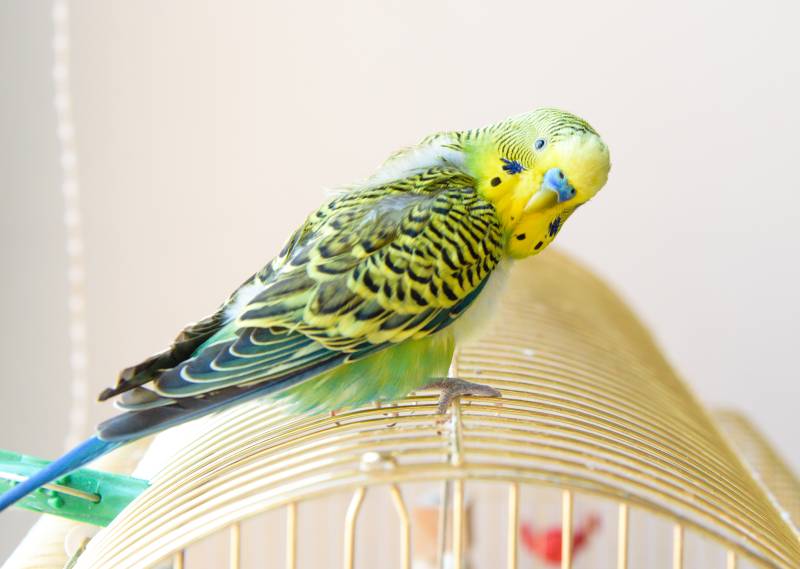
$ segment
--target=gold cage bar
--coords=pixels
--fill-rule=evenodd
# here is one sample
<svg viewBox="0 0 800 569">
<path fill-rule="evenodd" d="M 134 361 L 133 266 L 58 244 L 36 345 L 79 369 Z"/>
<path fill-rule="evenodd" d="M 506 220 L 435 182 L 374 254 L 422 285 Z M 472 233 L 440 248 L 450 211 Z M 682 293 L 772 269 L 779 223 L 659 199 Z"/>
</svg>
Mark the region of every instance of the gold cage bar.
<svg viewBox="0 0 800 569">
<path fill-rule="evenodd" d="M 573 542 L 573 494 L 571 490 L 563 490 L 562 495 L 562 516 L 561 569 L 572 569 Z"/>
<path fill-rule="evenodd" d="M 623 502 L 619 504 L 618 513 L 618 526 L 617 549 L 617 569 L 628 569 L 628 553 L 629 531 L 629 513 L 627 504 Z"/>
<path fill-rule="evenodd" d="M 285 565 L 286 569 L 296 569 L 297 565 L 297 503 L 291 502 L 286 507 L 286 561 Z"/>
<path fill-rule="evenodd" d="M 507 533 L 507 569 L 517 569 L 518 563 L 519 507 L 520 498 L 519 495 L 519 483 L 512 482 L 509 486 L 508 502 Z"/>
<path fill-rule="evenodd" d="M 683 563 L 684 555 L 684 530 L 683 526 L 679 524 L 675 524 L 673 528 L 673 554 L 672 565 L 673 569 L 683 569 L 684 565 Z"/>
</svg>

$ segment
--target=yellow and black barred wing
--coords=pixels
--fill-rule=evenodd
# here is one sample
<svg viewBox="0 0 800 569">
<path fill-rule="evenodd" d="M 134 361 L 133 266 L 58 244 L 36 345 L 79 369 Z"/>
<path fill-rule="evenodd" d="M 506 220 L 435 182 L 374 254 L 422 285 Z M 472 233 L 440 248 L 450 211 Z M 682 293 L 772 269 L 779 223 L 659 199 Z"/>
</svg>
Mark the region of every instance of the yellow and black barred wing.
<svg viewBox="0 0 800 569">
<path fill-rule="evenodd" d="M 148 385 L 161 399 L 156 404 L 118 416 L 100 426 L 98 433 L 104 439 L 122 439 L 174 425 L 247 398 L 284 388 L 407 339 L 418 339 L 440 331 L 461 315 L 478 295 L 502 255 L 502 235 L 494 208 L 464 182 L 464 176 L 433 170 L 391 185 L 349 192 L 338 196 L 313 215 L 292 237 L 282 254 L 257 275 L 264 288 L 248 302 L 236 320 L 226 324 L 187 360 L 158 374 Z"/>
<path fill-rule="evenodd" d="M 264 289 L 249 302 L 235 323 L 236 337 L 208 346 L 183 365 L 162 375 L 154 386 L 164 396 L 184 396 L 252 382 L 276 380 L 313 370 L 318 364 L 345 363 L 406 339 L 417 339 L 439 331 L 451 323 L 469 306 L 500 259 L 502 248 L 500 229 L 493 206 L 479 197 L 471 187 L 453 187 L 452 179 L 439 174 L 440 187 L 390 186 L 350 192 L 336 198 L 306 223 L 293 240 L 281 263 L 272 265 L 266 272 Z"/>
</svg>

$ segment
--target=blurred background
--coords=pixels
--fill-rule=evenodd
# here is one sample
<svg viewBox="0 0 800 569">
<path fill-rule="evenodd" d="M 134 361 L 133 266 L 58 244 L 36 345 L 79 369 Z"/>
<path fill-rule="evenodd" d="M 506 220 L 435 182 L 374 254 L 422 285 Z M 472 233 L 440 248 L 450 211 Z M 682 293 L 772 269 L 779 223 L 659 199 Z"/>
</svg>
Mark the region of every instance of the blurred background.
<svg viewBox="0 0 800 569">
<path fill-rule="evenodd" d="M 323 197 L 323 189 L 365 178 L 390 152 L 439 130 L 476 127 L 542 105 L 560 106 L 587 118 L 611 147 L 613 167 L 607 188 L 569 223 L 556 245 L 582 260 L 625 296 L 651 330 L 678 371 L 708 405 L 741 408 L 760 425 L 792 465 L 800 469 L 797 411 L 800 394 L 797 365 L 800 275 L 800 183 L 797 178 L 800 72 L 796 3 L 767 0 L 757 3 L 678 0 L 662 4 L 616 0 L 603 2 L 345 1 L 336 3 L 147 1 L 133 2 L 96 0 L 71 3 L 69 61 L 80 200 L 80 229 L 84 242 L 86 305 L 71 307 L 86 319 L 88 349 L 86 367 L 92 395 L 113 382 L 118 370 L 165 346 L 181 326 L 210 312 L 230 291 L 278 250 L 283 239 Z M 70 407 L 68 267 L 57 118 L 54 101 L 52 4 L 37 0 L 0 3 L 0 211 L 3 335 L 0 344 L 0 447 L 50 457 L 62 451 Z M 4 559 L 35 517 L 18 511 L 0 519 L 0 559 Z M 90 404 L 88 426 L 112 412 L 109 405 Z"/>
</svg>

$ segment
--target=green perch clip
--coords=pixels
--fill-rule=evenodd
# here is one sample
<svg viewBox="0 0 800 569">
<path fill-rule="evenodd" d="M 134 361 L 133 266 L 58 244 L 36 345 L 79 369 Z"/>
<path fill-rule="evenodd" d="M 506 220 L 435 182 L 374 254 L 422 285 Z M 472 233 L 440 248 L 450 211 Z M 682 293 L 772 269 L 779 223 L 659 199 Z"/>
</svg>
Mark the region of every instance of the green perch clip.
<svg viewBox="0 0 800 569">
<path fill-rule="evenodd" d="M 18 502 L 17 506 L 34 511 L 58 516 L 98 526 L 106 526 L 132 501 L 150 485 L 148 481 L 128 476 L 88 469 L 78 469 L 33 492 Z M 4 492 L 47 465 L 49 461 L 8 451 L 0 450 L 0 492 Z"/>
</svg>

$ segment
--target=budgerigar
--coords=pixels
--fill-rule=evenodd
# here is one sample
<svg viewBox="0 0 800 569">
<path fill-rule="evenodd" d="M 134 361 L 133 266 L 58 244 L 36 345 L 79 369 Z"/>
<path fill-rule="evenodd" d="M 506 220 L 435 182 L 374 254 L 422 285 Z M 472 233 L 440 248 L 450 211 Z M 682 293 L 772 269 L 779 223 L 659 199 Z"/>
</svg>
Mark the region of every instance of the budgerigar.
<svg viewBox="0 0 800 569">
<path fill-rule="evenodd" d="M 610 166 L 608 149 L 594 129 L 584 120 L 560 110 L 545 107 L 484 128 L 433 134 L 418 144 L 395 153 L 369 180 L 332 196 L 293 233 L 277 257 L 243 283 L 212 315 L 184 329 L 167 350 L 121 372 L 117 385 L 100 393 L 101 401 L 116 396 L 123 413 L 98 425 L 95 435 L 0 497 L 0 511 L 39 487 L 132 440 L 253 398 L 283 399 L 297 413 L 332 411 L 376 401 L 392 401 L 430 384 L 442 389 L 442 406 L 459 394 L 499 395 L 494 390 L 446 376 L 456 344 L 486 324 L 513 260 L 538 254 L 548 246 L 574 211 L 597 193 L 606 182 Z"/>
</svg>

